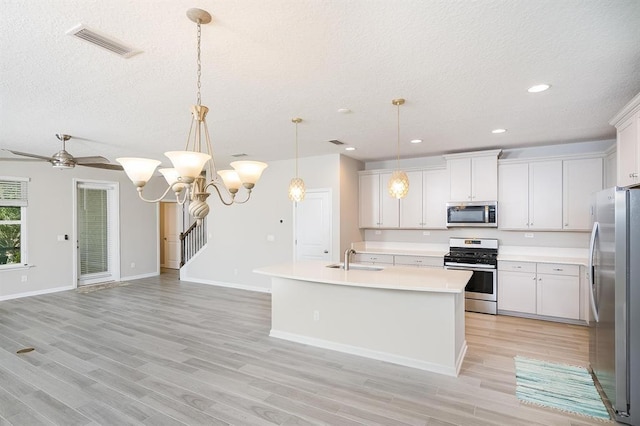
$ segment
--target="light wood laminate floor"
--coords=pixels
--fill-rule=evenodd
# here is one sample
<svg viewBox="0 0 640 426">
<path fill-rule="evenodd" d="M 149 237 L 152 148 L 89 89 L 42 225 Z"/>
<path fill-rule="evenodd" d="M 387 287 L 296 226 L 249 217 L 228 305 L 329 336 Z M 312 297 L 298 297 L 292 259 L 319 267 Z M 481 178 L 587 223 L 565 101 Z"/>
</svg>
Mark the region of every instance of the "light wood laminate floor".
<svg viewBox="0 0 640 426">
<path fill-rule="evenodd" d="M 175 271 L 154 278 L 132 281 L 130 285 L 83 293 L 72 291 L 0 302 L 0 424 L 29 425 L 51 424 L 70 425 L 184 425 L 253 425 L 272 424 L 293 425 L 318 424 L 341 425 L 600 425 L 604 422 L 520 403 L 515 396 L 514 355 L 522 355 L 540 359 L 586 365 L 588 357 L 588 329 L 583 327 L 525 319 L 467 313 L 466 335 L 469 347 L 460 376 L 455 378 L 270 338 L 270 295 L 177 281 Z M 35 351 L 18 356 L 17 349 L 34 346 Z"/>
</svg>

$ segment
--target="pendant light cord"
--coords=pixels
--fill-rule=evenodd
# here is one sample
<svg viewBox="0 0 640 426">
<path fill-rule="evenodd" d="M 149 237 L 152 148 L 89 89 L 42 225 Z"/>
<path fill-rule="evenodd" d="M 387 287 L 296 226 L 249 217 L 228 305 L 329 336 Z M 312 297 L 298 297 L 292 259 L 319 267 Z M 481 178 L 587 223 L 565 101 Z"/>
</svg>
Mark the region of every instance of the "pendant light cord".
<svg viewBox="0 0 640 426">
<path fill-rule="evenodd" d="M 298 178 L 298 123 L 296 120 L 295 125 L 295 177 Z"/>
<path fill-rule="evenodd" d="M 397 107 L 397 168 L 398 171 L 400 169 L 399 164 L 400 141 L 400 105 L 398 102 Z"/>
</svg>

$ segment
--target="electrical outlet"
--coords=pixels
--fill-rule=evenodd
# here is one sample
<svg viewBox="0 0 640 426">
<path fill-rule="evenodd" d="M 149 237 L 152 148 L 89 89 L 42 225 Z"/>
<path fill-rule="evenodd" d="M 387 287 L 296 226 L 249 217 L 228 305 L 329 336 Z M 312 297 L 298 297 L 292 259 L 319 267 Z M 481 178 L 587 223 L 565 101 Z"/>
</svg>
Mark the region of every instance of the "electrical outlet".
<svg viewBox="0 0 640 426">
<path fill-rule="evenodd" d="M 131 265 L 130 266 L 132 269 L 136 267 L 136 266 L 135 262 L 131 262 Z"/>
<path fill-rule="evenodd" d="M 381 235 L 382 233 L 382 231 L 380 230 L 375 230 L 375 235 Z"/>
<path fill-rule="evenodd" d="M 526 238 L 534 238 L 534 234 L 532 233 L 525 233 L 524 236 Z"/>
<path fill-rule="evenodd" d="M 430 231 L 423 231 L 423 236 L 429 236 L 431 235 Z"/>
<path fill-rule="evenodd" d="M 27 282 L 28 280 L 28 276 L 26 275 L 22 275 L 21 278 L 21 282 Z"/>
<path fill-rule="evenodd" d="M 314 310 L 313 315 L 314 322 L 315 321 L 319 321 L 320 317 L 320 314 L 318 310 Z"/>
<path fill-rule="evenodd" d="M 233 272 L 233 273 L 236 277 L 238 274 L 238 269 L 234 269 Z"/>
</svg>

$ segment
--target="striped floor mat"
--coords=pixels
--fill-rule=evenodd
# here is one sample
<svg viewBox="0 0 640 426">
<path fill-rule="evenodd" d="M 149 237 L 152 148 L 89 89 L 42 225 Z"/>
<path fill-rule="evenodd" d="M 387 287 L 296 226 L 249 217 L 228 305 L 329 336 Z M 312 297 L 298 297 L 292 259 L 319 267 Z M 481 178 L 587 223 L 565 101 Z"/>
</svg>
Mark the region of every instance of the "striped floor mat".
<svg viewBox="0 0 640 426">
<path fill-rule="evenodd" d="M 517 386 L 516 395 L 521 401 L 554 408 L 600 419 L 611 419 L 601 399 L 590 374 L 586 368 L 542 361 L 515 356 Z"/>
</svg>

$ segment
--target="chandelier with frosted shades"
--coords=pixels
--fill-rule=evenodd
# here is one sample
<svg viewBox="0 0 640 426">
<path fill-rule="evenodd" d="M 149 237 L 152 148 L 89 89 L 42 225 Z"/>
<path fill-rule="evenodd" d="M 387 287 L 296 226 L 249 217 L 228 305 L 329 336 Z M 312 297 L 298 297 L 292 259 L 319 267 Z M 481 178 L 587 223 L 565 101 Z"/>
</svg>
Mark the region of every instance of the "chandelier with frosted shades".
<svg viewBox="0 0 640 426">
<path fill-rule="evenodd" d="M 408 194 L 409 188 L 409 180 L 406 172 L 400 170 L 399 162 L 400 142 L 400 106 L 405 103 L 405 99 L 400 98 L 392 100 L 392 104 L 397 106 L 397 155 L 396 170 L 394 170 L 388 184 L 388 193 L 394 198 L 399 199 L 403 198 Z"/>
<path fill-rule="evenodd" d="M 200 9 L 192 8 L 187 11 L 187 17 L 197 24 L 197 103 L 191 107 L 192 118 L 184 151 L 173 151 L 165 152 L 174 168 L 162 168 L 158 171 L 163 175 L 169 186 L 161 197 L 151 200 L 143 197 L 143 189 L 161 163 L 157 160 L 142 158 L 116 158 L 123 167 L 127 175 L 136 187 L 140 198 L 147 202 L 160 202 L 172 189 L 175 194 L 177 203 L 182 204 L 189 199 L 189 212 L 196 220 L 199 225 L 209 212 L 209 207 L 206 201 L 209 194 L 208 190 L 215 190 L 224 205 L 241 204 L 249 200 L 252 190 L 266 167 L 266 163 L 255 161 L 236 161 L 230 163 L 232 170 L 216 170 L 210 138 L 206 122 L 208 107 L 201 104 L 201 60 L 200 56 L 201 32 L 201 24 L 209 24 L 212 19 L 209 13 Z M 241 186 L 246 189 L 247 197 L 241 201 L 235 198 Z M 203 171 L 207 173 L 211 180 L 207 183 Z"/>
</svg>

